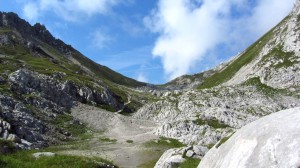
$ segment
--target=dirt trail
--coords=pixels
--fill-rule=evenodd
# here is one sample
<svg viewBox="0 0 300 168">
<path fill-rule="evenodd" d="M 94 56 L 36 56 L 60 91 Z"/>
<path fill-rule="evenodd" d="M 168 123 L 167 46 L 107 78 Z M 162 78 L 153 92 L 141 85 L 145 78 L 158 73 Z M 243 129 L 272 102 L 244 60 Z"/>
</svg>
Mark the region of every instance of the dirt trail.
<svg viewBox="0 0 300 168">
<path fill-rule="evenodd" d="M 75 155 L 88 156 L 92 157 L 93 156 L 100 157 L 111 160 L 117 165 L 123 168 L 134 168 L 140 165 L 148 162 L 158 158 L 160 156 L 153 155 L 153 151 L 150 149 L 145 147 L 144 143 L 159 138 L 153 134 L 153 130 L 156 128 L 156 124 L 154 122 L 142 120 L 138 120 L 131 117 L 126 116 L 116 113 L 108 112 L 104 110 L 97 108 L 85 105 L 81 105 L 72 110 L 72 115 L 77 118 L 86 123 L 92 128 L 98 131 L 103 131 L 104 133 L 99 134 L 95 134 L 94 137 L 86 142 L 85 147 L 81 147 L 80 149 L 75 149 L 62 151 L 61 153 Z M 108 142 L 104 142 L 99 139 L 104 138 L 109 138 Z"/>
</svg>

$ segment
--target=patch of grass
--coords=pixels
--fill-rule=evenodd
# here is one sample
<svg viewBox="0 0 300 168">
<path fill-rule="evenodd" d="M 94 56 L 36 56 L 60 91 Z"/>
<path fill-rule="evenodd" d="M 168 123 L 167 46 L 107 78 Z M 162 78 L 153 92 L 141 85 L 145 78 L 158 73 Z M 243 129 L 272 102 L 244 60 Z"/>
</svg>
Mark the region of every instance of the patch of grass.
<svg viewBox="0 0 300 168">
<path fill-rule="evenodd" d="M 0 84 L 0 93 L 5 94 L 9 94 L 10 92 L 10 90 L 8 84 Z"/>
<path fill-rule="evenodd" d="M 100 138 L 100 141 L 104 142 L 115 143 L 117 142 L 117 139 L 111 139 L 106 137 L 104 138 Z"/>
<path fill-rule="evenodd" d="M 12 30 L 7 28 L 0 28 L 0 34 L 4 34 L 7 33 L 12 32 Z"/>
<path fill-rule="evenodd" d="M 207 144 L 206 146 L 209 150 L 210 149 L 216 144 L 209 143 L 211 144 Z"/>
<path fill-rule="evenodd" d="M 72 54 L 73 58 L 74 58 L 79 61 L 82 65 L 88 68 L 94 73 L 98 76 L 97 77 L 103 78 L 118 84 L 123 85 L 135 87 L 141 86 L 145 86 L 145 83 L 139 82 L 133 79 L 128 78 L 112 70 L 105 66 L 100 65 L 94 62 L 81 54 L 82 53 L 77 52 L 73 52 Z"/>
<path fill-rule="evenodd" d="M 262 83 L 261 82 L 259 78 L 260 77 L 253 77 L 255 78 L 251 78 L 246 81 L 243 85 L 246 85 L 255 86 L 257 90 L 263 93 L 265 94 L 263 95 L 267 95 L 271 96 L 274 95 L 280 91 L 280 90 L 275 89 Z"/>
<path fill-rule="evenodd" d="M 220 123 L 218 120 L 214 119 L 210 119 L 204 120 L 200 118 L 199 118 L 195 120 L 194 119 L 193 123 L 199 125 L 205 125 L 205 124 L 209 125 L 209 126 L 214 128 L 216 129 L 220 128 L 224 128 L 231 127 L 223 123 Z"/>
<path fill-rule="evenodd" d="M 158 160 L 159 159 L 154 159 L 156 160 L 152 160 L 146 163 L 139 165 L 138 168 L 153 168 Z"/>
<path fill-rule="evenodd" d="M 188 157 L 184 158 L 186 159 L 184 162 L 180 164 L 179 168 L 196 168 L 199 164 L 201 160 L 193 158 L 189 158 Z"/>
<path fill-rule="evenodd" d="M 135 141 L 131 140 L 126 140 L 127 143 L 133 143 Z"/>
<path fill-rule="evenodd" d="M 99 168 L 104 167 L 105 164 L 114 165 L 110 161 L 100 158 L 89 158 L 76 156 L 58 155 L 51 157 L 40 157 L 38 160 L 31 155 L 36 152 L 41 152 L 39 151 L 20 151 L 18 152 L 13 154 L 5 155 L 0 155 L 0 163 L 1 167 L 21 168 L 40 168 L 44 167 L 51 168 L 87 168 L 85 167 L 94 168 Z"/>
<path fill-rule="evenodd" d="M 0 139 L 0 155 L 2 154 L 11 153 L 15 151 L 16 151 L 16 147 L 12 141 L 11 141 Z"/>
<path fill-rule="evenodd" d="M 293 61 L 293 63 L 290 59 L 296 54 L 293 52 L 284 52 L 282 46 L 278 46 L 278 47 L 272 49 L 272 51 L 262 59 L 261 64 L 266 64 L 264 63 L 269 62 L 274 59 L 275 60 L 281 60 L 281 62 L 274 65 L 271 66 L 277 69 L 284 67 L 288 67 L 293 65 L 298 62 L 297 61 Z"/>
<path fill-rule="evenodd" d="M 177 140 L 175 139 L 163 137 L 159 137 L 161 138 L 158 140 L 153 140 L 148 142 L 147 141 L 145 145 L 148 147 L 154 147 L 159 146 L 171 148 L 177 148 L 184 147 L 185 145 Z"/>
<path fill-rule="evenodd" d="M 216 148 L 220 147 L 220 146 L 228 140 L 234 133 L 232 133 L 232 134 L 228 136 L 223 138 L 217 143 Z"/>
<path fill-rule="evenodd" d="M 85 124 L 76 124 L 74 121 L 74 120 L 73 116 L 66 114 L 58 114 L 53 122 L 53 123 L 56 127 L 61 129 L 67 132 L 68 132 L 73 136 L 80 138 L 82 138 L 86 137 L 87 127 Z"/>
</svg>

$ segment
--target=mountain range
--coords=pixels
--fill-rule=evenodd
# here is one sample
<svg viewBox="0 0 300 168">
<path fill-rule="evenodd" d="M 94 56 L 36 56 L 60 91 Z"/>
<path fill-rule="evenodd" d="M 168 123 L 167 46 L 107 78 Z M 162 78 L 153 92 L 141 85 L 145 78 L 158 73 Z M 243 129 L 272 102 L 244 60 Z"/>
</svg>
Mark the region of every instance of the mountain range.
<svg viewBox="0 0 300 168">
<path fill-rule="evenodd" d="M 97 64 L 63 41 L 52 36 L 45 26 L 38 23 L 33 26 L 13 13 L 0 12 L 0 152 L 6 154 L 18 149 L 46 149 L 65 155 L 104 156 L 101 152 L 110 150 L 104 155 L 121 167 L 197 167 L 200 161 L 210 149 L 218 148 L 238 130 L 242 127 L 262 117 L 282 110 L 300 107 L 300 1 L 297 0 L 291 13 L 278 24 L 244 51 L 226 62 L 210 70 L 194 75 L 185 75 L 175 79 L 163 85 L 153 85 L 137 81 L 124 76 L 104 66 Z M 10 161 L 0 157 L 0 165 L 10 165 Z M 79 146 L 75 143 L 88 144 L 89 148 Z M 101 165 L 103 167 L 111 167 L 112 164 Z M 54 145 L 61 149 L 53 150 Z M 145 150 L 153 150 L 148 154 Z M 121 154 L 117 157 L 118 153 L 117 148 Z"/>
</svg>

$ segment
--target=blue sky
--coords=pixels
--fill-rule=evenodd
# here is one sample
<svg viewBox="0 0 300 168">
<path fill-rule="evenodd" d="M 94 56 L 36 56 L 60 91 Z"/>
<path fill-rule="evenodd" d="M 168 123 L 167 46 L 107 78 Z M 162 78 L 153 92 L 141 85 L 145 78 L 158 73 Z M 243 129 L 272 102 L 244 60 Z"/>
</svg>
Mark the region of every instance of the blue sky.
<svg viewBox="0 0 300 168">
<path fill-rule="evenodd" d="M 213 67 L 242 51 L 286 16 L 292 8 L 295 0 L 0 0 L 0 11 L 13 11 L 32 24 L 38 22 L 44 24 L 55 37 L 61 39 L 75 48 L 94 61 L 132 78 L 139 80 L 157 84 L 164 83 L 180 75 L 197 73 Z"/>
</svg>

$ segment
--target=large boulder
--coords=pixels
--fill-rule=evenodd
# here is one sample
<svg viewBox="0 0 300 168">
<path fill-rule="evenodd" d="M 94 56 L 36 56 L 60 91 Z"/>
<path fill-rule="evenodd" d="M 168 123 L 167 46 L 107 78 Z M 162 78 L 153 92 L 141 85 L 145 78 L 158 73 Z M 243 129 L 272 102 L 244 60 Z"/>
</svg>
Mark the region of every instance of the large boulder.
<svg viewBox="0 0 300 168">
<path fill-rule="evenodd" d="M 190 158 L 201 159 L 207 151 L 208 149 L 207 147 L 197 146 L 188 146 L 186 147 L 170 149 L 164 152 L 164 153 L 160 158 L 156 164 L 154 168 L 176 168 L 185 161 L 186 161 L 186 158 Z"/>
<path fill-rule="evenodd" d="M 199 168 L 252 168 L 279 167 L 281 168 L 300 167 L 300 118 L 300 107 L 281 111 L 262 118 L 245 126 L 238 131 L 227 141 L 223 144 L 215 145 L 204 157 L 198 167 Z"/>
</svg>

